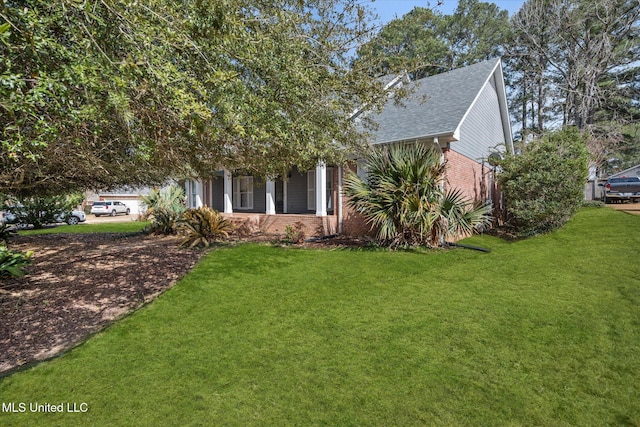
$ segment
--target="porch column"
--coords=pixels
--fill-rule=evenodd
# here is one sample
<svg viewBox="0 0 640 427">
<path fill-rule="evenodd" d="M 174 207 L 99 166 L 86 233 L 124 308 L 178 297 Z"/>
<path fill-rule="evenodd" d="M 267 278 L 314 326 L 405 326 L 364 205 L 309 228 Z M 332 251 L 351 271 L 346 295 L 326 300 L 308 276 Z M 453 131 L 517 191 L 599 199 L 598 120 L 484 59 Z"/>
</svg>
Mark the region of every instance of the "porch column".
<svg viewBox="0 0 640 427">
<path fill-rule="evenodd" d="M 232 192 L 232 175 L 230 170 L 224 169 L 223 172 L 223 204 L 224 210 L 223 208 L 224 213 L 233 213 Z"/>
<path fill-rule="evenodd" d="M 315 188 L 316 204 L 316 216 L 327 216 L 327 209 L 326 186 L 327 181 L 326 178 L 326 164 L 320 161 L 316 168 L 316 184 Z"/>
<path fill-rule="evenodd" d="M 265 214 L 272 215 L 276 214 L 275 200 L 275 196 L 276 190 L 275 181 L 268 179 L 266 182 L 266 205 Z"/>
<path fill-rule="evenodd" d="M 199 208 L 203 207 L 202 194 L 202 190 L 203 186 L 201 180 L 194 180 L 193 183 L 194 187 L 195 203 L 195 208 Z"/>
</svg>

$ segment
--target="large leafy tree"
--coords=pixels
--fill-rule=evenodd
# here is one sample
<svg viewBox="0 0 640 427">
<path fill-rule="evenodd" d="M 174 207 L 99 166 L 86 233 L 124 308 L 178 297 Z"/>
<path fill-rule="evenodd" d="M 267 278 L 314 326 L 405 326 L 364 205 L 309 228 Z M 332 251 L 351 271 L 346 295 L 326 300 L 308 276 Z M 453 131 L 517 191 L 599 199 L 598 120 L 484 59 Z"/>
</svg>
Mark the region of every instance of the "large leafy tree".
<svg viewBox="0 0 640 427">
<path fill-rule="evenodd" d="M 391 247 L 409 245 L 424 245 L 432 247 L 441 245 L 446 238 L 454 238 L 474 233 L 481 226 L 489 224 L 488 206 L 475 206 L 456 189 L 444 190 L 446 162 L 441 161 L 440 151 L 423 144 L 400 145 L 377 147 L 371 150 L 365 160 L 366 180 L 351 172 L 345 179 L 345 193 L 348 205 L 361 214 L 376 232 L 379 241 Z"/>
<path fill-rule="evenodd" d="M 208 173 L 224 165 L 231 168 L 242 167 L 254 173 L 275 176 L 292 165 L 307 166 L 320 159 L 334 161 L 365 142 L 348 116 L 360 105 L 375 107 L 381 103 L 381 83 L 365 77 L 376 58 L 351 66 L 352 51 L 371 36 L 370 15 L 356 0 L 205 0 L 132 2 L 121 0 L 0 0 L 0 147 L 0 192 L 25 193 L 47 193 L 79 188 L 107 188 L 116 186 L 157 183 L 170 175 Z"/>
<path fill-rule="evenodd" d="M 446 42 L 442 37 L 443 16 L 438 12 L 428 8 L 416 7 L 401 18 L 392 20 L 382 28 L 375 38 L 369 43 L 361 47 L 357 63 L 377 56 L 383 60 L 379 63 L 373 62 L 377 67 L 370 72 L 377 76 L 408 71 L 413 78 L 421 78 L 451 69 L 450 50 Z"/>
<path fill-rule="evenodd" d="M 359 60 L 377 57 L 383 61 L 373 63 L 378 67 L 371 70 L 371 74 L 378 75 L 407 71 L 415 78 L 420 78 L 468 65 L 490 58 L 499 56 L 509 29 L 508 12 L 499 9 L 495 4 L 473 0 L 461 0 L 452 15 L 444 15 L 433 9 L 417 7 L 401 18 L 393 20 L 383 27 L 375 38 L 359 50 Z"/>
</svg>

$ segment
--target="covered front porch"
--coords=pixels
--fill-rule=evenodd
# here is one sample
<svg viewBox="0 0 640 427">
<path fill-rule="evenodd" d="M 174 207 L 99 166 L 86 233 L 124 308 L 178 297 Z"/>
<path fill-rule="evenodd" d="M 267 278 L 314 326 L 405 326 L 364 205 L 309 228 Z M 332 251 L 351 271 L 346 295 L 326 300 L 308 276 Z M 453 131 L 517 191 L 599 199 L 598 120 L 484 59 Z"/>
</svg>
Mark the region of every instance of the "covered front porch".
<svg viewBox="0 0 640 427">
<path fill-rule="evenodd" d="M 192 208 L 207 206 L 219 211 L 237 223 L 265 233 L 284 234 L 287 226 L 302 229 L 306 237 L 315 236 L 325 236 L 341 232 L 339 218 L 340 214 L 341 168 L 320 164 L 314 169 L 303 172 L 294 167 L 287 176 L 264 180 L 253 176 L 234 173 L 229 170 L 220 170 L 212 178 L 196 180 L 186 180 L 185 185 L 187 200 L 187 207 Z"/>
</svg>

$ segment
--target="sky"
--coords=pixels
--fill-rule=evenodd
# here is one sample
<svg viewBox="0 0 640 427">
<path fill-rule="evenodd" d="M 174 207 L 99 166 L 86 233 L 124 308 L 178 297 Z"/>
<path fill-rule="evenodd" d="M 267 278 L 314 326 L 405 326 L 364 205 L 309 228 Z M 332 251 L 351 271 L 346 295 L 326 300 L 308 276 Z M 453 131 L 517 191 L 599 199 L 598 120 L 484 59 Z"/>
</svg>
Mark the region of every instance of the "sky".
<svg viewBox="0 0 640 427">
<path fill-rule="evenodd" d="M 375 10 L 379 16 L 382 23 L 385 23 L 397 17 L 399 18 L 417 6 L 424 7 L 428 7 L 437 10 L 446 15 L 453 14 L 457 6 L 458 0 L 441 0 L 442 5 L 438 5 L 438 0 L 374 0 L 373 2 L 365 1 L 361 2 L 368 4 L 372 10 Z M 509 17 L 518 11 L 524 2 L 524 0 L 483 0 L 495 4 L 501 9 L 505 9 L 509 11 Z"/>
</svg>

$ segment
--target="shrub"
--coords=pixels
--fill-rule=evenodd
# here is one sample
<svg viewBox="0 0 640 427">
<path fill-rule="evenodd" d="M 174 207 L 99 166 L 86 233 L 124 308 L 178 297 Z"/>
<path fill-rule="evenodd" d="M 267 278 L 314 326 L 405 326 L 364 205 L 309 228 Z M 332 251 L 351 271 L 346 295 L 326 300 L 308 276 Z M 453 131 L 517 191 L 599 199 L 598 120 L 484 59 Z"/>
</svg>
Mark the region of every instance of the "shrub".
<svg viewBox="0 0 640 427">
<path fill-rule="evenodd" d="M 16 233 L 16 231 L 10 225 L 6 224 L 0 224 L 0 244 L 6 244 L 12 236 L 13 237 Z"/>
<path fill-rule="evenodd" d="M 235 227 L 231 222 L 223 217 L 219 212 L 207 207 L 195 209 L 190 209 L 184 212 L 178 226 L 180 233 L 186 234 L 186 237 L 181 241 L 180 246 L 185 246 L 189 247 L 202 246 L 208 247 L 211 242 L 230 237 L 229 233 L 233 231 Z"/>
<path fill-rule="evenodd" d="M 184 189 L 175 185 L 170 186 L 163 190 L 152 190 L 147 196 L 141 196 L 141 204 L 145 211 L 143 216 L 152 222 L 146 229 L 150 233 L 167 235 L 176 234 L 178 222 L 186 209 L 185 204 L 185 196 Z"/>
<path fill-rule="evenodd" d="M 605 207 L 606 205 L 603 201 L 597 200 L 583 200 L 581 203 L 581 207 L 589 207 L 598 208 Z"/>
<path fill-rule="evenodd" d="M 546 232 L 560 227 L 571 218 L 581 204 L 584 196 L 584 187 L 587 177 L 587 166 L 588 156 L 586 146 L 586 135 L 582 134 L 576 129 L 572 128 L 554 132 L 524 145 L 519 155 L 511 155 L 500 161 L 501 170 L 498 174 L 498 180 L 504 194 L 507 212 L 507 222 L 519 235 L 531 235 Z"/>
<path fill-rule="evenodd" d="M 5 246 L 0 246 L 0 277 L 6 276 L 21 277 L 25 275 L 23 268 L 28 265 L 31 261 L 32 252 L 23 253 L 21 252 L 8 250 Z"/>
<path fill-rule="evenodd" d="M 80 193 L 67 194 L 48 196 L 13 196 L 7 197 L 5 202 L 9 205 L 6 210 L 15 216 L 15 223 L 22 225 L 32 224 L 35 229 L 42 228 L 44 225 L 57 222 L 57 218 L 63 215 L 68 217 L 73 209 L 83 201 L 84 195 Z"/>
<path fill-rule="evenodd" d="M 304 224 L 299 221 L 292 225 L 287 225 L 285 228 L 285 241 L 294 244 L 298 244 L 303 242 L 305 238 L 304 228 Z"/>
<path fill-rule="evenodd" d="M 345 180 L 345 193 L 349 198 L 346 203 L 355 210 L 364 216 L 365 220 L 377 231 L 377 238 L 381 243 L 389 246 L 414 245 L 440 246 L 446 238 L 474 233 L 479 226 L 489 224 L 488 206 L 475 206 L 463 197 L 462 193 L 455 189 L 444 192 L 443 187 L 446 165 L 441 160 L 441 153 L 431 147 L 421 144 L 411 144 L 377 148 L 373 148 L 365 160 L 368 179 L 364 180 L 354 173 L 349 173 Z"/>
</svg>

